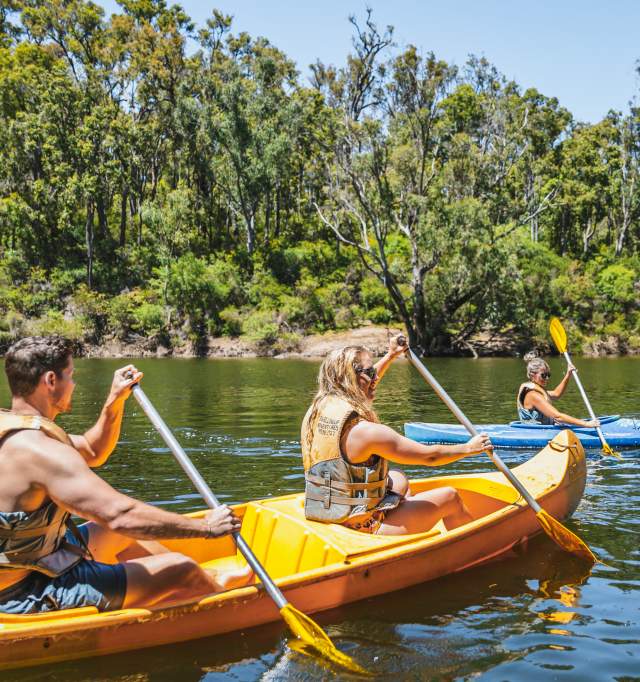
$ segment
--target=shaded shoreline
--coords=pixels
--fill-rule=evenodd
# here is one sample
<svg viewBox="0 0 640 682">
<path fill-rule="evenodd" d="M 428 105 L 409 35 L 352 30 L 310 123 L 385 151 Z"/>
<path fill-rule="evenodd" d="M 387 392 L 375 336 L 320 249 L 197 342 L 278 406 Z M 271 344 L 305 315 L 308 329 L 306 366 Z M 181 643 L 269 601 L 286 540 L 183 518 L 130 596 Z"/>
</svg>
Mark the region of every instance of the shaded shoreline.
<svg viewBox="0 0 640 682">
<path fill-rule="evenodd" d="M 276 359 L 321 359 L 331 351 L 349 345 L 361 345 L 367 347 L 376 356 L 383 355 L 387 351 L 389 337 L 404 332 L 400 327 L 390 327 L 368 325 L 352 329 L 301 336 L 294 340 L 284 339 L 272 345 L 266 345 L 253 342 L 244 337 L 208 337 L 205 343 L 198 345 L 188 342 L 172 347 L 154 338 L 137 337 L 127 340 L 109 339 L 100 344 L 83 344 L 81 353 L 87 358 L 138 358 L 142 357 L 209 358 L 245 358 L 268 357 Z M 510 334 L 492 335 L 480 334 L 462 347 L 440 355 L 444 357 L 519 357 L 536 346 L 543 355 L 556 354 L 550 343 L 536 344 Z M 639 355 L 637 349 L 626 350 L 618 338 L 611 338 L 591 344 L 585 352 L 573 354 L 585 357 L 610 357 Z"/>
</svg>

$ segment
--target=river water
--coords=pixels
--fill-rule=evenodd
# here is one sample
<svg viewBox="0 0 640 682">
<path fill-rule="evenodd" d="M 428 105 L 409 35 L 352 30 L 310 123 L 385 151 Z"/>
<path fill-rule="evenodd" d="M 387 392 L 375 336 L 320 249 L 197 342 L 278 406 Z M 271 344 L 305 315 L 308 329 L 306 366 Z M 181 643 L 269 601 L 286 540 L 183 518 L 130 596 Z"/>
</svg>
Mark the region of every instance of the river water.
<svg viewBox="0 0 640 682">
<path fill-rule="evenodd" d="M 460 574 L 314 616 L 339 646 L 383 679 L 411 680 L 480 678 L 484 680 L 640 680 L 640 492 L 640 451 L 626 450 L 621 461 L 589 453 L 587 487 L 582 503 L 567 525 L 584 539 L 602 560 L 587 576 L 576 573 L 575 562 L 542 535 L 522 554 Z M 299 360 L 193 360 L 163 359 L 136 362 L 145 373 L 143 387 L 220 499 L 228 504 L 303 490 L 303 474 L 299 452 L 299 426 L 314 391 L 319 363 Z M 175 680 L 181 681 L 341 679 L 345 677 L 288 648 L 285 625 L 278 623 L 245 632 L 166 647 L 0 675 L 2 680 Z M 99 473 L 121 491 L 179 513 L 203 507 L 197 494 L 134 400 L 129 401 L 118 448 Z M 523 375 L 524 363 L 510 359 L 432 359 L 427 365 L 473 422 L 499 422 L 514 419 L 514 393 Z M 408 363 L 401 359 L 392 366 L 378 389 L 377 409 L 383 421 L 400 430 L 408 420 L 451 421 L 446 409 Z M 639 413 L 640 358 L 577 360 L 582 378 L 597 413 Z M 73 412 L 59 420 L 68 431 L 81 433 L 97 416 L 115 369 L 124 361 L 78 360 Z M 489 460 L 477 456 L 440 469 L 437 474 L 492 470 Z M 578 415 L 585 414 L 577 389 L 572 384 L 559 404 L 561 410 Z M 508 465 L 517 464 L 533 452 L 501 452 Z M 553 381 L 562 375 L 562 361 L 552 359 Z M 0 404 L 8 406 L 7 382 L 1 381 Z M 408 468 L 408 473 L 422 477 L 430 471 Z"/>
</svg>

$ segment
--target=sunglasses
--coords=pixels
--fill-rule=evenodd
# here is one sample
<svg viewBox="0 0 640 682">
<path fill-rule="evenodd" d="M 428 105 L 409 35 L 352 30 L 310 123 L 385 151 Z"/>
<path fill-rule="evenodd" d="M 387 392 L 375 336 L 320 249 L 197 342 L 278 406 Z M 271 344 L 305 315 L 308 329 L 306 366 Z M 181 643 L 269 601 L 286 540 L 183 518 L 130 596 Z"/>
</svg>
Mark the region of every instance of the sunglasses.
<svg viewBox="0 0 640 682">
<path fill-rule="evenodd" d="M 540 372 L 540 377 L 544 379 L 548 379 L 551 377 L 551 373 L 543 372 L 541 374 Z"/>
<path fill-rule="evenodd" d="M 360 374 L 364 374 L 369 377 L 369 378 L 372 382 L 377 376 L 377 371 L 375 367 L 371 366 L 372 367 L 364 368 L 358 368 L 357 367 L 356 372 Z"/>
</svg>

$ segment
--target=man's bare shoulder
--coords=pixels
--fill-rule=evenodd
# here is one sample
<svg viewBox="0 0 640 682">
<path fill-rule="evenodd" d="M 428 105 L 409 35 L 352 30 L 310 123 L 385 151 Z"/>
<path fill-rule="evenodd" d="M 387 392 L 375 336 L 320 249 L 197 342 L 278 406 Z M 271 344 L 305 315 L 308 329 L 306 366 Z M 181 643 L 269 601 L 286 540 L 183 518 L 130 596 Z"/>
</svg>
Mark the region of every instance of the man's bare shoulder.
<svg viewBox="0 0 640 682">
<path fill-rule="evenodd" d="M 44 470 L 63 467 L 86 465 L 81 455 L 72 447 L 49 436 L 41 430 L 33 429 L 24 429 L 9 434 L 5 437 L 0 445 L 0 454 L 10 458 L 22 466 L 32 465 Z"/>
</svg>

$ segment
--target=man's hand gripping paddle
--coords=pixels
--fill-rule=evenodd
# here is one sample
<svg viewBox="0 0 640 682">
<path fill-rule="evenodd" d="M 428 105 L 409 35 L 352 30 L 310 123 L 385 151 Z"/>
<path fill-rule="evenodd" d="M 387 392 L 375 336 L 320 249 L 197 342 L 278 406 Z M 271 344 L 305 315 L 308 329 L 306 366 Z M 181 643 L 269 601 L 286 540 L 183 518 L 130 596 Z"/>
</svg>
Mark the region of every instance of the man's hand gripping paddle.
<svg viewBox="0 0 640 682">
<path fill-rule="evenodd" d="M 276 604 L 282 617 L 294 635 L 299 639 L 302 646 L 295 648 L 306 652 L 314 651 L 323 658 L 351 672 L 369 676 L 371 675 L 347 655 L 337 649 L 323 630 L 309 617 L 295 608 L 289 603 L 253 553 L 249 545 L 237 531 L 233 536 L 238 548 L 262 583 L 266 591 Z M 151 403 L 139 385 L 135 384 L 132 388 L 133 395 L 196 488 L 211 509 L 220 505 L 216 497 L 175 438 L 162 418 Z"/>
</svg>

